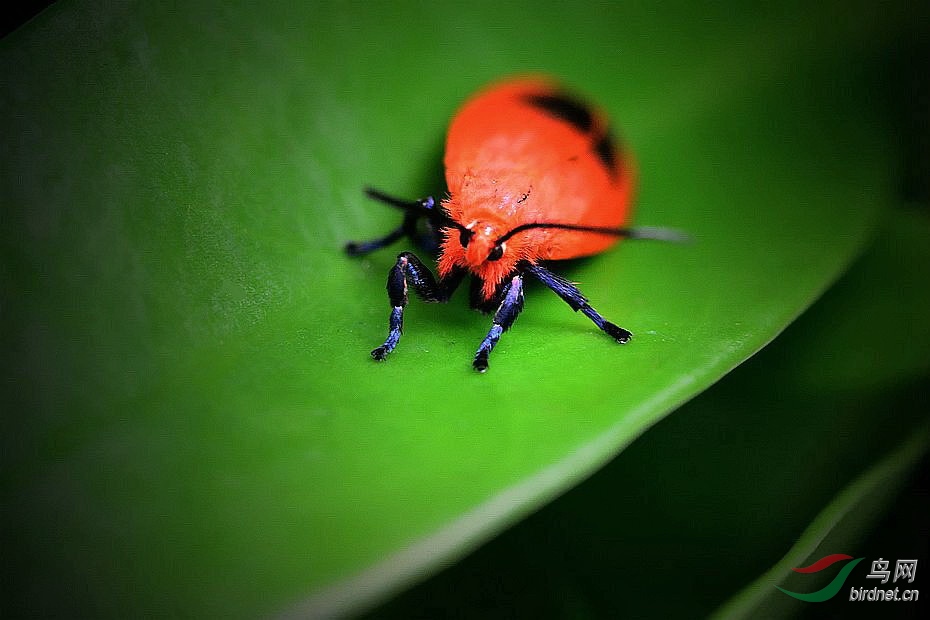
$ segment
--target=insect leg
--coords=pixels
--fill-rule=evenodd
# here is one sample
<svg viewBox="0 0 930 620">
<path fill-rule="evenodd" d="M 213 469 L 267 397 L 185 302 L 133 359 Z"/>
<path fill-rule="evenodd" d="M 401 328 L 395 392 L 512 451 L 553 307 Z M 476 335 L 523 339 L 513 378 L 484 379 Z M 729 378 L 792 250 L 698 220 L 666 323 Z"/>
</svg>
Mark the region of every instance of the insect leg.
<svg viewBox="0 0 930 620">
<path fill-rule="evenodd" d="M 430 249 L 438 247 L 438 240 L 430 237 L 421 239 L 417 231 L 417 223 L 420 217 L 425 217 L 432 222 L 439 217 L 434 198 L 428 197 L 418 200 L 406 200 L 394 197 L 372 188 L 366 188 L 365 192 L 368 197 L 398 208 L 404 211 L 404 219 L 400 226 L 382 237 L 362 242 L 350 242 L 345 245 L 345 251 L 351 256 L 359 256 L 387 246 L 406 236 Z M 439 230 L 434 222 L 434 229 Z M 438 236 L 434 232 L 433 237 Z"/>
<path fill-rule="evenodd" d="M 345 246 L 345 251 L 351 256 L 360 256 L 389 245 L 402 238 L 407 232 L 406 217 L 405 223 L 385 236 L 367 241 L 361 242 L 348 242 Z"/>
<path fill-rule="evenodd" d="M 603 318 L 597 311 L 588 304 L 588 300 L 574 284 L 539 265 L 533 264 L 526 264 L 523 269 L 532 274 L 559 296 L 575 311 L 580 311 L 593 321 L 600 329 L 613 338 L 620 344 L 626 344 L 632 337 L 632 333 Z"/>
<path fill-rule="evenodd" d="M 523 308 L 524 304 L 523 283 L 521 275 L 516 275 L 503 290 L 503 298 L 495 314 L 492 326 L 489 332 L 482 342 L 474 358 L 473 367 L 479 372 L 485 372 L 488 367 L 488 359 L 491 352 L 496 345 L 504 331 L 510 328 Z"/>
<path fill-rule="evenodd" d="M 446 277 L 437 281 L 430 271 L 417 256 L 409 252 L 402 252 L 388 274 L 387 289 L 392 309 L 389 320 L 389 334 L 382 345 L 371 351 L 371 356 L 378 361 L 382 361 L 396 346 L 402 333 L 404 308 L 408 300 L 408 286 L 412 285 L 415 293 L 425 302 L 446 302 L 465 275 L 465 270 L 456 270 Z"/>
</svg>

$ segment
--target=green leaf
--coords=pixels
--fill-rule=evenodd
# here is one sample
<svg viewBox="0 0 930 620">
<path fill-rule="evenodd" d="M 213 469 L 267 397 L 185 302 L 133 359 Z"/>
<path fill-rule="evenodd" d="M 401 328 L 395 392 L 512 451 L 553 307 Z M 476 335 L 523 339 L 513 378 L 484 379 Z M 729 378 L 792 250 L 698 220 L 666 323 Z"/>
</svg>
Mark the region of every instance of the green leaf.
<svg viewBox="0 0 930 620">
<path fill-rule="evenodd" d="M 792 570 L 835 552 L 866 558 L 846 585 L 868 586 L 864 571 L 877 557 L 920 557 L 927 499 L 912 508 L 913 517 L 882 520 L 888 509 L 907 513 L 897 496 L 911 471 L 930 447 L 930 418 L 926 409 L 930 372 L 930 292 L 925 285 L 930 267 L 930 218 L 902 211 L 888 221 L 869 250 L 828 293 L 762 352 L 644 434 L 595 475 L 451 567 L 375 611 L 373 618 L 421 617 L 423 609 L 481 610 L 486 617 L 508 617 L 516 610 L 524 617 L 704 617 L 781 618 L 808 612 L 817 617 L 850 615 L 848 596 L 821 603 L 802 603 L 776 590 L 776 584 L 797 592 L 812 592 L 829 583 L 836 570 L 817 583 L 813 575 L 793 575 Z M 903 604 L 889 613 L 906 615 L 914 610 Z"/>
<path fill-rule="evenodd" d="M 793 6 L 776 15 L 741 6 L 577 7 L 570 5 L 339 3 L 243 7 L 207 2 L 184 7 L 63 1 L 0 42 L 3 232 L 2 237 L 3 475 L 0 493 L 15 609 L 74 615 L 138 615 L 143 612 L 250 616 L 285 609 L 344 611 L 359 608 L 464 552 L 587 476 L 652 425 L 765 345 L 824 290 L 863 246 L 880 205 L 891 203 L 894 156 L 866 68 L 912 23 L 905 8 Z M 471 91 L 506 74 L 543 70 L 560 76 L 608 110 L 635 154 L 641 178 L 636 224 L 683 227 L 697 239 L 694 244 L 625 243 L 612 252 L 565 267 L 603 314 L 637 334 L 631 344 L 619 348 L 541 287 L 528 292 L 527 310 L 496 350 L 486 377 L 471 372 L 469 361 L 489 322 L 457 297 L 447 308 L 410 304 L 403 343 L 387 363 L 375 365 L 366 353 L 384 337 L 388 308 L 382 284 L 394 250 L 351 261 L 340 252 L 344 241 L 385 233 L 398 215 L 360 196 L 366 183 L 412 198 L 441 187 L 439 144 L 448 118 Z"/>
<path fill-rule="evenodd" d="M 782 559 L 763 575 L 740 591 L 713 615 L 719 618 L 751 618 L 763 613 L 768 617 L 786 617 L 797 614 L 804 607 L 796 601 L 780 594 L 776 586 L 792 576 L 792 568 L 804 565 L 811 558 L 818 558 L 830 553 L 829 549 L 847 548 L 851 545 L 858 547 L 881 515 L 893 501 L 895 495 L 901 491 L 901 484 L 906 481 L 908 472 L 926 452 L 930 446 L 930 427 L 917 428 L 908 440 L 837 495 L 812 522 Z M 812 585 L 809 579 L 804 587 L 810 590 Z"/>
</svg>

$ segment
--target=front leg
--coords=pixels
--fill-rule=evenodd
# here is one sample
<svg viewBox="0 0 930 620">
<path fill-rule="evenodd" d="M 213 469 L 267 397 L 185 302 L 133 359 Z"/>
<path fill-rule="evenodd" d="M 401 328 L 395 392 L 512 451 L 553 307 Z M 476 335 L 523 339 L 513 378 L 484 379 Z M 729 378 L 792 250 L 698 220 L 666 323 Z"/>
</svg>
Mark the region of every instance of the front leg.
<svg viewBox="0 0 930 620">
<path fill-rule="evenodd" d="M 478 349 L 473 362 L 474 369 L 483 373 L 488 369 L 488 359 L 491 352 L 496 345 L 504 331 L 510 328 L 523 308 L 524 304 L 523 283 L 521 275 L 515 275 L 503 290 L 503 298 L 494 317 L 492 327 Z"/>
<path fill-rule="evenodd" d="M 460 282 L 465 274 L 464 270 L 453 271 L 450 275 L 438 281 L 417 256 L 409 252 L 404 252 L 398 255 L 396 263 L 389 273 L 387 283 L 387 289 L 392 309 L 389 320 L 389 334 L 382 345 L 371 351 L 371 356 L 378 361 L 383 361 L 394 349 L 399 341 L 403 326 L 403 313 L 408 301 L 408 285 L 412 285 L 417 296 L 428 302 L 446 302 Z"/>
</svg>

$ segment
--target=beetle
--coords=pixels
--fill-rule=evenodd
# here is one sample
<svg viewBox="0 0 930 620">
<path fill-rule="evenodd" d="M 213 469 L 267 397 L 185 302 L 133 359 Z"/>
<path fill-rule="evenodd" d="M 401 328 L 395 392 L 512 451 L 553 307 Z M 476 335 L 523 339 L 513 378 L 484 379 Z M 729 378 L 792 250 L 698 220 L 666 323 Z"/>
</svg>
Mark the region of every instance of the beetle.
<svg viewBox="0 0 930 620">
<path fill-rule="evenodd" d="M 466 275 L 471 275 L 471 307 L 494 314 L 492 325 L 473 358 L 474 370 L 487 371 L 489 356 L 504 332 L 510 328 L 524 307 L 524 278 L 534 277 L 621 345 L 631 340 L 631 332 L 603 318 L 574 284 L 543 266 L 541 262 L 569 259 L 601 253 L 622 238 L 679 240 L 682 236 L 672 229 L 623 227 L 630 215 L 635 173 L 630 155 L 618 147 L 603 113 L 570 94 L 551 78 L 537 76 L 509 79 L 488 87 L 468 100 L 455 115 L 447 132 L 444 164 L 449 196 L 438 202 L 432 197 L 407 201 L 367 187 L 367 196 L 403 210 L 403 223 L 383 237 L 365 242 L 349 242 L 345 248 L 349 255 L 359 256 L 389 245 L 405 236 L 438 256 L 438 280 L 414 252 L 402 251 L 388 274 L 387 289 L 391 307 L 387 339 L 370 353 L 375 360 L 382 361 L 394 350 L 400 340 L 409 286 L 425 302 L 447 302 Z"/>
</svg>

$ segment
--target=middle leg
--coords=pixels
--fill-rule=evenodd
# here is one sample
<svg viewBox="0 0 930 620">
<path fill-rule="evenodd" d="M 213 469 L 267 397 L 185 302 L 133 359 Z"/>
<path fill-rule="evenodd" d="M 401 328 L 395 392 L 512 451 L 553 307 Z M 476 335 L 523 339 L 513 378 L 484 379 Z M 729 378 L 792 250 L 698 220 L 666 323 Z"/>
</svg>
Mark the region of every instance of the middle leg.
<svg viewBox="0 0 930 620">
<path fill-rule="evenodd" d="M 594 308 L 589 305 L 588 300 L 574 284 L 537 264 L 527 264 L 524 269 L 533 275 L 565 301 L 575 312 L 580 311 L 594 322 L 596 326 L 620 344 L 626 344 L 632 337 L 632 333 L 625 329 L 603 318 Z"/>
</svg>

